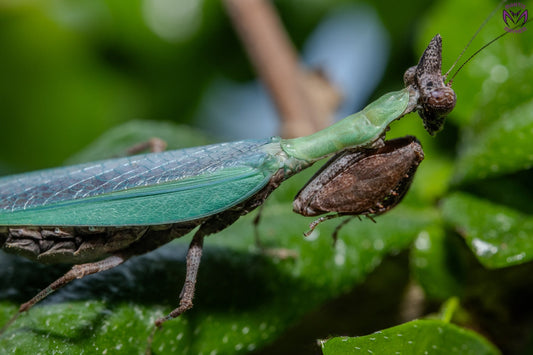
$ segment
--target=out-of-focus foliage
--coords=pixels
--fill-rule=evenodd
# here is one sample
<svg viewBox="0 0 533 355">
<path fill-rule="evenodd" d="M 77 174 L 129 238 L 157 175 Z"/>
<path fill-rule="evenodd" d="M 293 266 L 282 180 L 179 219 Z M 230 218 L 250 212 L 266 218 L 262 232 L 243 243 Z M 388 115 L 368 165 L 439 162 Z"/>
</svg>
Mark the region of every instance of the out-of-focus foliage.
<svg viewBox="0 0 533 355">
<path fill-rule="evenodd" d="M 388 137 L 412 134 L 421 140 L 426 154 L 409 193 L 400 206 L 374 223 L 354 221 L 343 227 L 338 244 L 332 248 L 330 236 L 339 220 L 321 224 L 309 241 L 300 236 L 311 220 L 291 213 L 292 198 L 313 172 L 308 170 L 284 183 L 266 203 L 259 233 L 268 247 L 296 250 L 297 259 L 278 260 L 259 253 L 253 246 L 253 216 L 244 217 L 233 226 L 206 240 L 194 310 L 169 323 L 156 335 L 152 349 L 155 354 L 178 353 L 307 353 L 320 351 L 314 339 L 348 335 L 322 342 L 324 353 L 352 353 L 356 346 L 363 352 L 423 351 L 449 353 L 460 346 L 460 353 L 531 353 L 533 314 L 530 306 L 533 245 L 531 191 L 533 66 L 533 27 L 522 34 L 509 34 L 489 47 L 464 67 L 453 82 L 459 100 L 442 133 L 430 138 L 416 114 L 394 123 Z M 78 161 L 122 154 L 129 144 L 158 134 L 174 148 L 208 142 L 198 131 L 165 123 L 135 122 L 107 131 L 118 123 L 139 118 L 194 124 L 192 118 L 205 90 L 214 76 L 221 75 L 244 82 L 255 77 L 218 0 L 185 0 L 180 12 L 162 11 L 167 1 L 27 1 L 8 1 L 0 5 L 0 71 L 1 123 L 4 131 L 0 165 L 7 172 L 57 164 L 107 130 L 106 134 L 72 159 Z M 24 315 L 0 339 L 0 348 L 7 353 L 63 352 L 108 353 L 143 353 L 153 320 L 175 307 L 183 278 L 187 237 L 147 255 L 136 258 L 114 270 L 76 281 Z M 443 67 L 445 72 L 496 3 L 479 0 L 467 2 L 447 1 L 398 3 L 386 0 L 373 4 L 391 35 L 391 57 L 386 76 L 373 96 L 400 88 L 404 69 L 414 64 L 431 38 L 438 32 L 443 38 Z M 66 268 L 37 265 L 19 257 L 0 254 L 0 284 L 0 323 L 5 322 L 18 306 L 63 273 Z M 290 1 L 275 3 L 295 44 L 301 46 L 327 10 L 350 1 Z M 473 43 L 466 56 L 504 31 L 500 9 Z M 405 321 L 431 314 L 441 302 L 457 296 L 462 308 L 444 320 Z"/>
<path fill-rule="evenodd" d="M 134 119 L 168 120 L 191 124 L 200 100 L 214 78 L 223 77 L 245 82 L 256 77 L 227 18 L 221 0 L 183 0 L 179 2 L 164 0 L 83 0 L 79 1 L 61 0 L 7 0 L 0 3 L 0 42 L 2 49 L 0 60 L 0 92 L 1 102 L 0 121 L 3 134 L 0 164 L 5 165 L 5 172 L 18 172 L 59 165 L 74 152 L 84 147 L 105 131 L 119 123 Z M 305 2 L 294 0 L 279 2 L 279 11 L 292 38 L 299 47 L 328 11 L 338 6 L 354 3 L 346 0 Z M 389 24 L 402 30 L 391 33 L 401 55 L 410 54 L 406 44 L 409 26 L 400 27 L 396 21 Z M 407 4 L 394 14 L 407 20 L 416 18 L 418 1 Z M 386 26 L 390 12 L 385 1 L 378 9 Z M 393 78 L 394 87 L 399 84 L 401 76 L 397 72 Z"/>
<path fill-rule="evenodd" d="M 0 65 L 2 107 L 0 119 L 4 136 L 0 160 L 18 170 L 58 165 L 73 152 L 83 147 L 109 128 L 121 122 L 138 118 L 172 120 L 188 122 L 209 79 L 221 70 L 235 77 L 246 78 L 252 75 L 219 1 L 188 0 L 175 3 L 158 0 L 109 1 L 101 0 L 67 1 L 35 1 L 3 1 L 0 5 L 0 42 L 3 47 Z"/>
</svg>

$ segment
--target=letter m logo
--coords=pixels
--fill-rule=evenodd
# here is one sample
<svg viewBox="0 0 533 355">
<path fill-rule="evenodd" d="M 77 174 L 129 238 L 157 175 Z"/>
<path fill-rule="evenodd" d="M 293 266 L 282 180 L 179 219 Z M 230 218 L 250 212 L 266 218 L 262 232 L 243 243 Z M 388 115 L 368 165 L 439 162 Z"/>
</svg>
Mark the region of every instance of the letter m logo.
<svg viewBox="0 0 533 355">
<path fill-rule="evenodd" d="M 504 9 L 503 12 L 503 20 L 508 27 L 512 27 L 513 25 L 520 26 L 524 26 L 528 19 L 528 11 L 527 9 L 523 11 L 519 9 L 517 10 L 519 11 L 514 12 L 510 10 Z"/>
</svg>

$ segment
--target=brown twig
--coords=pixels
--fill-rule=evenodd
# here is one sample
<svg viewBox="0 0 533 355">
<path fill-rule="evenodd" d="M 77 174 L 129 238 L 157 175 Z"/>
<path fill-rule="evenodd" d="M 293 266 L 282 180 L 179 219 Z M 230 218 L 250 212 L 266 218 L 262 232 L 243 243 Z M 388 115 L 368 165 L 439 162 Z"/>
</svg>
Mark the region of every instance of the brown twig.
<svg viewBox="0 0 533 355">
<path fill-rule="evenodd" d="M 227 10 L 253 64 L 272 96 L 282 120 L 282 137 L 291 137 L 310 134 L 330 124 L 332 113 L 340 101 L 340 94 L 319 74 L 304 71 L 300 68 L 296 51 L 292 45 L 274 9 L 268 0 L 225 0 Z"/>
</svg>

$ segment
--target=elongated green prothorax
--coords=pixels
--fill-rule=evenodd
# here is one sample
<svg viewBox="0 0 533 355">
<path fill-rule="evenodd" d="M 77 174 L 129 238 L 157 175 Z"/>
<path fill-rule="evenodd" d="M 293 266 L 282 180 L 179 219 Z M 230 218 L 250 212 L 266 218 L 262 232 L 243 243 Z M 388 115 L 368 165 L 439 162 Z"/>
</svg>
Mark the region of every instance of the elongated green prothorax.
<svg viewBox="0 0 533 355">
<path fill-rule="evenodd" d="M 444 77 L 441 73 L 442 51 L 442 38 L 437 34 L 431 41 L 421 57 L 418 65 L 408 69 L 404 76 L 405 89 L 399 91 L 386 94 L 370 104 L 362 110 L 323 130 L 306 137 L 282 140 L 281 147 L 289 156 L 312 162 L 347 148 L 370 146 L 384 134 L 390 123 L 413 111 L 418 111 L 424 123 L 426 130 L 432 135 L 442 128 L 445 116 L 453 110 L 456 100 L 456 96 L 452 88 L 444 83 Z"/>
<path fill-rule="evenodd" d="M 283 140 L 281 146 L 289 156 L 309 161 L 317 160 L 325 156 L 342 150 L 349 147 L 365 146 L 373 142 L 381 136 L 389 124 L 403 115 L 409 104 L 409 89 L 406 88 L 400 91 L 388 93 L 384 95 L 370 104 L 361 111 L 347 117 L 341 121 L 323 130 L 311 135 L 299 138 Z"/>
</svg>

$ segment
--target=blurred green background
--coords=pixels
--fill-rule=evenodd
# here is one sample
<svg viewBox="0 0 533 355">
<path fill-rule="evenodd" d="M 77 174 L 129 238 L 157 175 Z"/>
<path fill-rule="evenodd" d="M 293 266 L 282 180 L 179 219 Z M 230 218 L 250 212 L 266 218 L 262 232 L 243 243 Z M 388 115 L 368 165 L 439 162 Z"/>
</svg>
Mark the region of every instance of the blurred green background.
<svg viewBox="0 0 533 355">
<path fill-rule="evenodd" d="M 350 223 L 341 232 L 339 245 L 332 247 L 329 238 L 338 221 L 321 224 L 319 239 L 304 240 L 302 235 L 311 219 L 292 214 L 291 200 L 313 171 L 306 171 L 283 184 L 267 202 L 260 233 L 268 246 L 289 248 L 299 253 L 299 259 L 280 261 L 265 257 L 253 249 L 252 215 L 242 218 L 236 225 L 206 241 L 195 308 L 167 326 L 154 340 L 154 353 L 249 353 L 320 353 L 316 340 L 338 335 L 363 335 L 399 324 L 400 329 L 388 328 L 382 335 L 403 334 L 402 342 L 368 337 L 334 339 L 321 350 L 332 355 L 349 351 L 342 347 L 410 352 L 409 343 L 441 347 L 446 355 L 453 344 L 469 344 L 463 353 L 498 353 L 527 354 L 533 352 L 532 272 L 533 244 L 532 188 L 533 141 L 533 28 L 524 33 L 507 35 L 477 56 L 454 80 L 458 101 L 442 132 L 430 138 L 414 113 L 393 124 L 388 137 L 412 134 L 422 141 L 426 157 L 404 202 L 374 224 L 368 221 Z M 1 127 L 0 172 L 8 174 L 115 155 L 137 141 L 156 135 L 168 141 L 170 148 L 276 134 L 278 122 L 219 0 L 91 0 L 67 1 L 5 0 L 0 3 L 0 123 Z M 447 70 L 497 2 L 489 1 L 397 1 L 289 0 L 273 2 L 306 65 L 322 67 L 344 91 L 345 99 L 338 116 L 355 111 L 386 92 L 401 89 L 403 72 L 416 62 L 430 39 L 438 32 L 443 38 L 443 69 Z M 76 281 L 18 320 L 0 340 L 4 352 L 25 354 L 44 350 L 91 353 L 143 353 L 153 320 L 176 306 L 177 291 L 183 280 L 186 237 L 105 273 Z M 66 267 L 42 266 L 12 255 L 0 254 L 0 283 L 8 286 L 0 290 L 0 324 L 7 320 L 19 305 L 64 272 Z M 466 57 L 504 31 L 500 9 L 466 51 Z M 404 323 L 413 317 L 441 315 L 437 323 Z M 417 326 L 426 327 L 423 333 L 412 332 Z M 478 334 L 497 344 L 498 351 Z M 441 328 L 450 333 L 439 338 Z"/>
<path fill-rule="evenodd" d="M 253 80 L 256 76 L 233 30 L 220 0 L 184 0 L 176 2 L 162 0 L 126 1 L 81 0 L 25 1 L 5 0 L 0 3 L 0 42 L 2 49 L 0 60 L 0 94 L 2 106 L 0 120 L 3 134 L 0 163 L 8 173 L 59 165 L 74 152 L 78 151 L 112 126 L 134 119 L 166 120 L 194 125 L 200 103 L 214 78 L 222 77 L 243 83 Z M 425 1 L 413 1 L 396 8 L 395 3 L 386 1 L 373 4 L 389 37 L 390 58 L 380 59 L 387 63 L 387 73 L 376 95 L 400 86 L 403 71 L 418 60 L 411 49 L 414 42 L 413 36 L 429 4 Z M 294 0 L 275 3 L 293 42 L 301 48 L 312 31 L 330 11 L 351 1 L 300 1 Z M 347 33 L 346 37 L 357 37 L 358 33 Z M 362 52 L 370 49 L 358 48 Z"/>
</svg>

